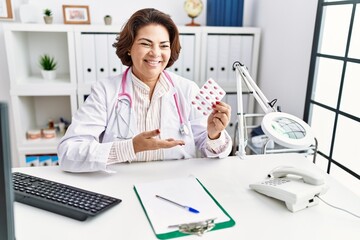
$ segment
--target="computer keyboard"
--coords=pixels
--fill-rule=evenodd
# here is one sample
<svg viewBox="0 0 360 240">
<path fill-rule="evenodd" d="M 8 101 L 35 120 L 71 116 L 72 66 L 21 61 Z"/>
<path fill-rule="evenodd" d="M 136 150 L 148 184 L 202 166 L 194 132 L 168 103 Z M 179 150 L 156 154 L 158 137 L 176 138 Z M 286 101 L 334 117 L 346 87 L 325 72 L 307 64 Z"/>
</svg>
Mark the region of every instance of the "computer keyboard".
<svg viewBox="0 0 360 240">
<path fill-rule="evenodd" d="M 116 198 L 85 190 L 37 177 L 17 172 L 12 173 L 13 181 L 13 186 L 15 197 L 15 201 L 30 205 L 36 207 L 69 217 L 77 220 L 84 221 L 90 216 L 95 216 L 121 202 L 121 199 Z"/>
</svg>

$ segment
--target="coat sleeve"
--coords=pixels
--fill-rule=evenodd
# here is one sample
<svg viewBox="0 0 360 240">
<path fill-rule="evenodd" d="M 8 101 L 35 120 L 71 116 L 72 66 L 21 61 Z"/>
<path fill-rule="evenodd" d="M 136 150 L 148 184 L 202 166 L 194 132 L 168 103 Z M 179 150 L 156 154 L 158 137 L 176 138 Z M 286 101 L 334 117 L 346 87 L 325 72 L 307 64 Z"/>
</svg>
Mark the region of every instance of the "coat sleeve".
<svg viewBox="0 0 360 240">
<path fill-rule="evenodd" d="M 110 150 L 112 146 L 113 142 L 101 143 L 101 137 L 105 130 L 107 124 L 108 108 L 109 108 L 108 104 L 106 88 L 107 80 L 96 82 L 96 84 L 92 87 L 91 93 L 83 104 L 72 118 L 72 122 L 65 134 L 60 141 L 58 148 L 59 163 L 62 170 L 72 172 L 89 172 L 101 170 L 106 170 L 107 162 Z"/>
</svg>

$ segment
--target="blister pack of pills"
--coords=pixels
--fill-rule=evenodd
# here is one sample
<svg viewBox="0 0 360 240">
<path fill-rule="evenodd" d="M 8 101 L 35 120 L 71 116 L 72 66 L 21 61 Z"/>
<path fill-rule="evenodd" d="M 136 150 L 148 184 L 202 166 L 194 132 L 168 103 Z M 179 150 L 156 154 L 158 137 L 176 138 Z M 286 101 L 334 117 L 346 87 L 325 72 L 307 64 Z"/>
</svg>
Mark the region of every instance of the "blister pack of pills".
<svg viewBox="0 0 360 240">
<path fill-rule="evenodd" d="M 212 111 L 212 105 L 221 100 L 226 94 L 226 93 L 214 80 L 210 78 L 205 83 L 201 88 L 199 92 L 191 102 L 194 107 L 198 110 L 204 115 L 209 115 Z"/>
</svg>

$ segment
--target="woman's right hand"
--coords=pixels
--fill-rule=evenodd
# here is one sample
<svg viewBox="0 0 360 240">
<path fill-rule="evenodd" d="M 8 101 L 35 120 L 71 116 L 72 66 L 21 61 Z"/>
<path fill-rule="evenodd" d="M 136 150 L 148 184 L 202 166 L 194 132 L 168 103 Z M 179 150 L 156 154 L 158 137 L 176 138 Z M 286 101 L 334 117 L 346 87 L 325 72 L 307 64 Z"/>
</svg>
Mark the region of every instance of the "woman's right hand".
<svg viewBox="0 0 360 240">
<path fill-rule="evenodd" d="M 159 135 L 161 130 L 157 129 L 156 130 L 148 131 L 143 132 L 135 136 L 133 139 L 134 152 L 136 153 L 149 150 L 155 150 L 163 148 L 171 148 L 180 145 L 180 146 L 185 145 L 185 142 L 181 140 L 176 140 L 172 138 L 167 139 L 163 140 L 155 137 Z"/>
</svg>

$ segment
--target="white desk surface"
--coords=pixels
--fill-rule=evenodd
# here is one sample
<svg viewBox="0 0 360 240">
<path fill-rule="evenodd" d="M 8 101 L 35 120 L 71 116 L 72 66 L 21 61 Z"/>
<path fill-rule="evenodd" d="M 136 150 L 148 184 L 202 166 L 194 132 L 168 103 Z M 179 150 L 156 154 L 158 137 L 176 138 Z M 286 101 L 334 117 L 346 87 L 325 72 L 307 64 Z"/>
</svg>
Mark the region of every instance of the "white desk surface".
<svg viewBox="0 0 360 240">
<path fill-rule="evenodd" d="M 193 175 L 198 178 L 233 218 L 237 224 L 233 227 L 206 233 L 201 239 L 222 239 L 230 240 L 249 239 L 329 239 L 360 239 L 360 219 L 331 207 L 320 201 L 318 205 L 295 213 L 288 211 L 284 203 L 255 192 L 248 187 L 250 183 L 257 182 L 265 178 L 268 172 L 277 166 L 282 165 L 300 167 L 307 169 L 314 168 L 320 171 L 315 165 L 301 155 L 295 154 L 248 155 L 243 161 L 237 157 L 229 157 L 225 159 L 196 159 L 142 163 L 120 164 L 112 166 L 116 173 L 110 174 L 103 172 L 74 174 L 63 172 L 57 167 L 18 168 L 13 170 L 53 180 L 122 199 L 123 202 L 95 217 L 82 222 L 16 202 L 15 207 L 15 217 L 16 239 L 21 240 L 35 239 L 39 240 L 106 239 L 147 240 L 156 238 L 133 189 L 133 184 L 157 180 Z M 330 186 L 328 191 L 322 198 L 334 205 L 342 207 L 360 215 L 360 198 L 328 175 L 327 180 Z M 176 239 L 200 239 L 196 236 L 186 236 Z"/>
</svg>

